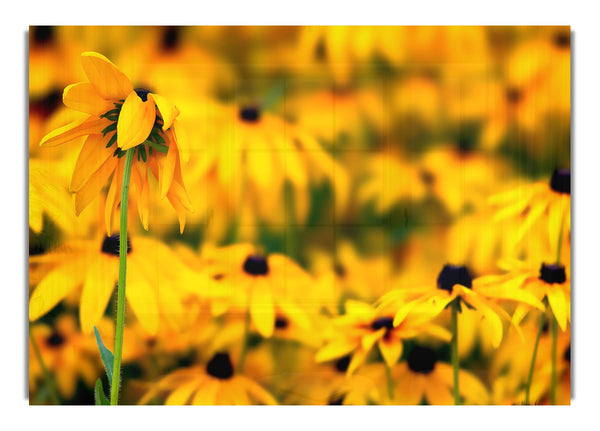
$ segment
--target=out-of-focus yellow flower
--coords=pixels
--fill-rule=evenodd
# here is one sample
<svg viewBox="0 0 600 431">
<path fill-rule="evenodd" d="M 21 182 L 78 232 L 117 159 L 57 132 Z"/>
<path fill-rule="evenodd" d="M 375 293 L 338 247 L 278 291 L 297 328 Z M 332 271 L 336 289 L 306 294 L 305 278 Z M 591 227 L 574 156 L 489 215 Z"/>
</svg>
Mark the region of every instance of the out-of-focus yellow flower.
<svg viewBox="0 0 600 431">
<path fill-rule="evenodd" d="M 558 250 L 558 245 L 564 236 L 570 237 L 571 223 L 571 173 L 569 169 L 555 169 L 549 183 L 537 182 L 520 186 L 514 186 L 511 190 L 497 194 L 489 198 L 488 203 L 500 207 L 494 216 L 493 221 L 499 221 L 508 218 L 516 218 L 522 223 L 516 235 L 515 242 L 521 240 L 526 232 L 538 221 L 548 214 L 548 232 L 550 244 L 550 252 L 555 254 Z"/>
<path fill-rule="evenodd" d="M 57 319 L 53 327 L 43 324 L 32 325 L 32 333 L 45 365 L 53 375 L 61 395 L 67 399 L 73 398 L 75 392 L 78 378 L 81 377 L 87 386 L 91 388 L 99 375 L 101 367 L 98 359 L 97 348 L 94 338 L 86 336 L 80 333 L 75 320 L 70 314 L 62 314 Z M 29 346 L 29 380 L 30 388 L 34 389 L 43 373 L 30 341 Z"/>
<path fill-rule="evenodd" d="M 486 332 L 490 334 L 492 346 L 496 349 L 500 344 L 503 334 L 503 327 L 500 316 L 504 317 L 507 321 L 511 320 L 510 316 L 499 306 L 491 300 L 498 299 L 522 302 L 528 307 L 533 307 L 543 310 L 544 306 L 536 297 L 526 290 L 512 285 L 488 285 L 486 276 L 473 280 L 466 266 L 446 264 L 438 276 L 436 288 L 424 290 L 420 296 L 413 300 L 406 300 L 406 293 L 401 290 L 392 291 L 384 295 L 379 302 L 381 307 L 395 307 L 396 311 L 393 320 L 394 326 L 400 325 L 403 320 L 414 313 L 423 314 L 432 318 L 440 313 L 456 300 L 461 304 L 478 312 L 481 317 L 481 325 L 486 327 Z"/>
<path fill-rule="evenodd" d="M 91 333 L 93 327 L 103 315 L 118 278 L 119 256 L 119 236 L 104 237 L 102 242 L 95 240 L 72 240 L 43 255 L 30 256 L 30 263 L 52 262 L 56 263 L 41 280 L 31 295 L 29 303 L 29 320 L 35 321 L 49 311 L 72 291 L 82 285 L 79 313 L 82 330 L 85 334 Z M 156 334 L 161 320 L 177 328 L 184 315 L 181 298 L 185 293 L 185 284 L 197 279 L 189 268 L 165 245 L 159 241 L 145 237 L 137 237 L 130 240 L 128 236 L 128 245 L 127 302 L 146 331 L 152 334 Z"/>
<path fill-rule="evenodd" d="M 188 404 L 195 405 L 248 405 L 256 403 L 270 405 L 277 405 L 276 399 L 257 383 L 251 379 L 243 375 L 235 373 L 231 360 L 228 353 L 216 353 L 206 365 L 176 370 L 161 379 L 154 388 L 147 392 L 138 404 L 145 404 L 161 392 L 170 392 L 165 401 L 165 405 L 184 405 Z"/>
<path fill-rule="evenodd" d="M 251 244 L 239 244 L 206 251 L 203 257 L 206 263 L 201 272 L 211 277 L 217 293 L 210 303 L 214 315 L 220 315 L 226 312 L 241 315 L 249 313 L 256 330 L 265 338 L 271 337 L 276 329 L 278 317 L 292 323 L 307 331 L 311 326 L 311 320 L 302 305 L 302 294 L 313 287 L 313 278 L 296 263 L 284 255 L 274 253 L 267 256 L 258 253 Z M 202 295 L 203 288 L 197 289 Z"/>
<path fill-rule="evenodd" d="M 349 299 L 345 304 L 346 314 L 333 319 L 330 330 L 326 335 L 328 342 L 316 353 L 316 359 L 319 363 L 338 358 L 352 353 L 352 359 L 347 370 L 348 375 L 352 374 L 358 367 L 364 363 L 369 353 L 376 343 L 388 367 L 393 367 L 401 356 L 403 349 L 403 340 L 413 338 L 423 334 L 427 334 L 450 342 L 451 334 L 446 330 L 436 325 L 429 323 L 429 316 L 420 316 L 412 315 L 396 326 L 393 325 L 393 317 L 379 314 L 375 308 L 366 303 Z"/>
<path fill-rule="evenodd" d="M 428 347 L 415 345 L 408 354 L 406 360 L 394 367 L 391 371 L 391 377 L 394 384 L 394 398 L 390 399 L 386 394 L 382 404 L 418 405 L 424 402 L 430 405 L 454 405 L 452 390 L 454 384 L 453 377 L 453 369 L 451 365 L 440 361 L 435 351 Z M 489 403 L 490 396 L 488 390 L 476 376 L 463 369 L 459 369 L 459 393 L 463 400 L 462 404 L 473 404 L 480 405 Z M 381 384 L 384 384 L 385 378 L 380 378 Z"/>
<path fill-rule="evenodd" d="M 75 193 L 76 214 L 80 213 L 97 195 L 112 175 L 105 208 L 106 230 L 111 235 L 113 218 L 120 201 L 120 191 L 124 168 L 123 156 L 128 149 L 136 147 L 137 158 L 131 175 L 142 225 L 148 229 L 148 167 L 158 180 L 161 198 L 167 197 L 176 210 L 182 232 L 185 222 L 185 210 L 191 211 L 191 204 L 183 183 L 180 165 L 180 153 L 175 132 L 175 123 L 179 110 L 166 99 L 145 89 L 134 89 L 130 80 L 105 57 L 98 53 L 86 52 L 81 55 L 82 64 L 89 81 L 69 85 L 64 89 L 63 100 L 67 107 L 89 115 L 46 135 L 39 144 L 43 146 L 56 146 L 82 136 L 88 135 L 77 160 L 69 189 Z"/>
</svg>

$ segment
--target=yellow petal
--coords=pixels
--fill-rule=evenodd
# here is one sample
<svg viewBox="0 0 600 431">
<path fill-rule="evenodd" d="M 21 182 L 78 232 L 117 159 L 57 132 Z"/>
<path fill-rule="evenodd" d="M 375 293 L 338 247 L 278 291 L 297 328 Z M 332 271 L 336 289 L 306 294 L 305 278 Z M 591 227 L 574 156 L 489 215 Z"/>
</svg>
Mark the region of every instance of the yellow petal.
<svg viewBox="0 0 600 431">
<path fill-rule="evenodd" d="M 98 258 L 91 259 L 88 266 L 81 297 L 80 308 L 80 315 L 81 329 L 84 334 L 90 334 L 97 323 L 103 315 L 112 293 L 118 276 L 118 259 L 102 256 Z"/>
<path fill-rule="evenodd" d="M 277 405 L 277 402 L 273 396 L 258 384 L 252 380 L 247 378 L 244 376 L 238 376 L 239 379 L 241 379 L 249 394 L 254 398 L 260 403 L 267 405 Z"/>
<path fill-rule="evenodd" d="M 84 52 L 81 59 L 83 68 L 89 80 L 103 98 L 113 100 L 124 100 L 133 90 L 133 86 L 130 80 L 111 62 L 103 55 L 93 52 Z"/>
<path fill-rule="evenodd" d="M 262 276 L 258 276 L 252 286 L 250 309 L 250 313 L 252 318 L 252 322 L 256 325 L 258 331 L 264 338 L 268 338 L 273 334 L 275 321 L 275 311 L 272 294 L 269 286 Z"/>
<path fill-rule="evenodd" d="M 247 161 L 248 175 L 256 182 L 257 186 L 264 190 L 267 190 L 273 180 L 273 173 L 274 169 L 271 151 L 260 148 L 258 149 L 249 148 L 246 154 Z"/>
<path fill-rule="evenodd" d="M 321 348 L 316 354 L 315 359 L 318 362 L 324 362 L 341 357 L 349 353 L 358 347 L 357 341 L 353 339 L 343 338 L 335 339 L 331 341 Z"/>
<path fill-rule="evenodd" d="M 91 83 L 85 82 L 73 84 L 66 87 L 63 93 L 63 101 L 66 106 L 72 109 L 90 114 L 90 115 L 99 116 L 110 110 L 114 105 L 109 101 L 101 97 Z"/>
<path fill-rule="evenodd" d="M 559 284 L 554 283 L 548 286 L 546 292 L 547 297 L 553 313 L 562 331 L 566 331 L 567 321 L 567 303 L 565 299 L 565 294 Z"/>
<path fill-rule="evenodd" d="M 83 280 L 83 268 L 81 259 L 70 260 L 63 263 L 51 271 L 44 277 L 35 289 L 29 301 L 29 320 L 34 321 L 49 311 Z"/>
<path fill-rule="evenodd" d="M 348 299 L 345 303 L 346 314 L 351 316 L 363 318 L 366 320 L 371 320 L 375 315 L 375 309 L 370 305 L 368 303 L 352 299 Z"/>
<path fill-rule="evenodd" d="M 173 122 L 179 113 L 178 109 L 171 103 L 165 98 L 157 94 L 149 93 L 148 96 L 148 100 L 152 100 L 156 105 L 160 113 L 164 123 L 161 130 L 165 131 L 170 128 Z"/>
<path fill-rule="evenodd" d="M 113 175 L 110 187 L 107 196 L 105 204 L 105 222 L 108 236 L 112 234 L 113 217 L 115 209 L 120 200 L 121 188 L 124 165 L 123 157 L 122 159 L 118 160 L 116 169 Z"/>
<path fill-rule="evenodd" d="M 117 159 L 114 157 L 109 157 L 96 172 L 92 174 L 77 192 L 75 195 L 75 207 L 76 215 L 79 215 L 87 206 L 100 192 L 110 177 L 110 175 L 114 172 L 117 165 Z"/>
<path fill-rule="evenodd" d="M 454 405 L 454 398 L 450 388 L 442 383 L 437 378 L 433 377 L 425 384 L 424 388 L 425 396 L 427 400 L 428 404 L 436 406 L 441 405 Z"/>
<path fill-rule="evenodd" d="M 171 186 L 173 179 L 176 165 L 177 157 L 177 149 L 175 145 L 170 145 L 167 154 L 163 156 L 163 155 L 157 157 L 157 161 L 159 162 L 159 185 L 160 195 L 163 199 L 167 194 Z"/>
<path fill-rule="evenodd" d="M 198 388 L 198 380 L 193 380 L 195 381 L 188 382 L 180 386 L 169 395 L 165 402 L 165 405 L 186 405 L 194 391 Z"/>
<path fill-rule="evenodd" d="M 191 405 L 216 405 L 216 398 L 220 383 L 220 382 L 213 378 L 207 378 L 199 387 L 195 395 L 192 400 Z"/>
<path fill-rule="evenodd" d="M 155 109 L 154 104 L 150 101 L 143 102 L 141 98 L 135 92 L 131 92 L 124 101 L 117 123 L 117 144 L 122 150 L 126 150 L 142 143 L 148 138 L 155 120 Z"/>
<path fill-rule="evenodd" d="M 387 328 L 382 328 L 372 333 L 366 335 L 362 337 L 361 342 L 362 349 L 369 351 L 377 341 L 385 335 L 386 329 Z"/>
<path fill-rule="evenodd" d="M 353 374 L 358 367 L 364 363 L 368 353 L 368 351 L 363 349 L 358 349 L 353 355 L 346 372 L 346 375 L 349 376 Z"/>
<path fill-rule="evenodd" d="M 94 172 L 96 172 L 102 165 L 114 152 L 114 148 L 106 148 L 107 139 L 99 134 L 89 135 L 82 147 L 76 162 L 69 188 L 71 192 L 77 192 Z"/>
<path fill-rule="evenodd" d="M 386 363 L 390 368 L 394 366 L 397 362 L 402 354 L 403 349 L 403 345 L 401 341 L 390 337 L 390 339 L 383 338 L 378 341 L 378 346 L 381 353 Z"/>
<path fill-rule="evenodd" d="M 159 311 L 156 290 L 147 280 L 143 274 L 143 267 L 137 262 L 135 258 L 130 258 L 134 255 L 129 255 L 128 260 L 126 292 L 127 303 L 128 302 L 143 328 L 151 335 L 155 335 L 158 331 L 159 319 Z"/>
<path fill-rule="evenodd" d="M 40 145 L 50 147 L 60 145 L 82 136 L 90 134 L 99 134 L 104 128 L 110 124 L 110 121 L 104 118 L 87 117 L 82 119 L 77 120 L 54 130 L 42 138 Z"/>
</svg>

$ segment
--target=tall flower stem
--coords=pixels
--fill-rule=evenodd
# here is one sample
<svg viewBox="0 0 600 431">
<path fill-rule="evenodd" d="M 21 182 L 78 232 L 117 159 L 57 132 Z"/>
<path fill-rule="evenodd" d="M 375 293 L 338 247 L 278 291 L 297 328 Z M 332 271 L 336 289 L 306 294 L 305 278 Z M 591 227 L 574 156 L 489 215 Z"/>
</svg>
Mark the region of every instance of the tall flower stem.
<svg viewBox="0 0 600 431">
<path fill-rule="evenodd" d="M 451 350 L 451 358 L 453 369 L 453 383 L 454 381 L 453 390 L 455 405 L 460 405 L 459 386 L 459 369 L 458 346 L 458 302 L 456 301 L 452 304 L 451 311 L 451 329 L 452 333 Z"/>
<path fill-rule="evenodd" d="M 545 322 L 545 313 L 542 313 L 540 317 L 539 326 L 535 342 L 530 366 L 528 376 L 525 395 L 525 403 L 528 404 L 530 403 L 530 389 L 532 381 L 534 369 L 537 353 L 539 342 L 543 329 Z"/>
<path fill-rule="evenodd" d="M 38 346 L 36 341 L 32 333 L 31 326 L 29 326 L 29 338 L 34 350 L 37 359 L 41 367 L 45 382 L 48 389 L 51 400 L 55 405 L 59 405 L 60 402 L 53 379 L 45 365 Z"/>
<path fill-rule="evenodd" d="M 135 148 L 127 149 L 126 155 L 122 186 L 120 214 L 119 261 L 119 273 L 117 299 L 117 319 L 115 331 L 115 344 L 113 373 L 111 387 L 111 396 L 110 405 L 118 405 L 118 400 L 120 381 L 120 370 L 123 340 L 126 284 L 127 242 L 128 197 L 130 178 L 132 165 Z"/>
<path fill-rule="evenodd" d="M 391 372 L 391 368 L 386 362 L 385 366 L 386 370 L 386 376 L 388 393 L 390 400 L 394 400 L 394 387 Z"/>
</svg>

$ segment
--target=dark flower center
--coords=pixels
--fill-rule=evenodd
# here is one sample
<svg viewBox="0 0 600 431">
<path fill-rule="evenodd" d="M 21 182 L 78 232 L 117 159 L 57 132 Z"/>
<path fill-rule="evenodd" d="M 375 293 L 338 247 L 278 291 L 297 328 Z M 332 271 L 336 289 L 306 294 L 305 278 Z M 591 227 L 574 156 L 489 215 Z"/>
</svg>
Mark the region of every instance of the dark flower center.
<svg viewBox="0 0 600 431">
<path fill-rule="evenodd" d="M 351 355 L 347 355 L 343 357 L 336 361 L 335 366 L 336 370 L 342 373 L 346 372 L 349 366 L 351 359 Z"/>
<path fill-rule="evenodd" d="M 233 375 L 233 367 L 228 353 L 216 353 L 213 357 L 208 363 L 206 367 L 206 370 L 208 374 L 219 379 L 230 379 Z"/>
<path fill-rule="evenodd" d="M 119 234 L 115 234 L 110 236 L 106 236 L 103 241 L 101 251 L 104 253 L 112 255 L 119 256 L 120 238 Z M 127 240 L 127 254 L 131 253 L 132 247 L 129 238 Z"/>
<path fill-rule="evenodd" d="M 244 262 L 243 266 L 243 270 L 247 273 L 254 276 L 261 275 L 266 275 L 269 271 L 268 263 L 264 256 L 256 254 L 248 256 Z"/>
<path fill-rule="evenodd" d="M 238 114 L 240 119 L 241 120 L 248 123 L 256 123 L 260 121 L 261 114 L 260 109 L 256 106 L 247 106 L 245 107 L 241 107 Z"/>
<path fill-rule="evenodd" d="M 505 96 L 509 104 L 517 105 L 521 100 L 523 95 L 521 90 L 515 87 L 511 87 L 506 90 Z"/>
<path fill-rule="evenodd" d="M 334 268 L 333 268 L 336 275 L 342 278 L 344 278 L 347 274 L 347 270 L 345 267 L 345 266 L 338 262 L 339 263 L 335 263 Z"/>
<path fill-rule="evenodd" d="M 454 285 L 458 284 L 472 289 L 472 278 L 465 266 L 457 266 L 448 264 L 444 266 L 437 279 L 437 285 L 438 289 L 444 290 L 451 292 Z"/>
<path fill-rule="evenodd" d="M 569 32 L 561 31 L 556 33 L 555 33 L 553 37 L 553 41 L 554 45 L 560 49 L 565 49 L 570 48 L 571 43 L 570 34 Z"/>
<path fill-rule="evenodd" d="M 288 327 L 289 325 L 289 321 L 286 317 L 282 316 L 278 316 L 275 321 L 275 327 L 279 329 L 284 329 Z"/>
<path fill-rule="evenodd" d="M 569 344 L 567 348 L 565 350 L 563 355 L 563 359 L 569 362 L 571 362 L 571 344 Z"/>
<path fill-rule="evenodd" d="M 29 256 L 39 255 L 43 254 L 46 250 L 46 247 L 43 246 L 43 244 L 36 243 L 29 246 Z"/>
<path fill-rule="evenodd" d="M 178 46 L 180 42 L 181 37 L 181 30 L 179 26 L 169 26 L 164 28 L 164 31 L 162 35 L 161 44 L 162 49 L 166 51 L 174 50 Z"/>
<path fill-rule="evenodd" d="M 218 281 L 224 278 L 225 276 L 225 274 L 221 273 L 216 273 L 218 274 L 214 274 L 212 277 L 213 280 Z"/>
<path fill-rule="evenodd" d="M 63 344 L 65 340 L 65 339 L 62 335 L 57 332 L 53 332 L 46 340 L 47 345 L 48 345 L 52 347 L 57 347 Z"/>
<path fill-rule="evenodd" d="M 435 178 L 434 174 L 430 171 L 426 170 L 421 170 L 419 174 L 419 176 L 422 182 L 427 186 L 431 186 L 435 183 Z"/>
<path fill-rule="evenodd" d="M 335 393 L 331 395 L 329 399 L 328 405 L 343 405 L 344 397 L 345 399 L 345 394 L 335 394 Z"/>
<path fill-rule="evenodd" d="M 34 42 L 38 45 L 43 45 L 47 43 L 52 43 L 55 34 L 53 26 L 37 26 L 32 28 L 33 32 L 33 38 Z"/>
<path fill-rule="evenodd" d="M 388 331 L 392 329 L 393 329 L 393 318 L 391 317 L 381 317 L 372 322 L 371 327 L 372 329 L 376 331 L 382 328 L 386 328 Z"/>
<path fill-rule="evenodd" d="M 560 284 L 566 282 L 566 277 L 565 268 L 563 265 L 551 264 L 547 264 L 543 263 L 540 269 L 540 274 L 539 278 L 543 281 L 549 284 L 553 284 L 555 283 Z"/>
<path fill-rule="evenodd" d="M 139 97 L 141 98 L 143 102 L 146 102 L 148 98 L 148 94 L 151 93 L 151 90 L 144 88 L 136 88 L 134 90 Z"/>
<path fill-rule="evenodd" d="M 407 360 L 409 368 L 413 371 L 425 374 L 431 372 L 434 368 L 435 364 L 437 360 L 437 356 L 433 350 L 427 347 L 415 346 L 408 355 Z"/>
<path fill-rule="evenodd" d="M 555 169 L 553 173 L 551 178 L 550 185 L 551 189 L 558 193 L 570 194 L 571 184 L 571 173 L 569 169 Z"/>
<path fill-rule="evenodd" d="M 62 95 L 63 91 L 59 89 L 55 88 L 45 94 L 45 96 L 37 99 L 31 102 L 30 106 L 30 110 L 34 111 L 44 116 L 48 116 L 58 108 L 58 106 L 62 104 Z"/>
</svg>

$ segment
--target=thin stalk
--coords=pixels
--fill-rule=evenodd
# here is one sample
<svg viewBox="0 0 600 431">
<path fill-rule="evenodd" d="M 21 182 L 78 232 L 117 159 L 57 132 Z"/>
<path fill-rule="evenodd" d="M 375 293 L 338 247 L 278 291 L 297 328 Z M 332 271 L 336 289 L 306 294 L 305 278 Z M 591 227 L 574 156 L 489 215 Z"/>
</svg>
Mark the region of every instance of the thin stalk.
<svg viewBox="0 0 600 431">
<path fill-rule="evenodd" d="M 115 344 L 113 373 L 111 387 L 111 405 L 117 405 L 119 392 L 120 380 L 120 370 L 123 340 L 125 303 L 126 281 L 127 245 L 127 230 L 128 196 L 129 186 L 133 157 L 135 151 L 135 147 L 127 150 L 126 155 L 122 186 L 120 214 L 119 274 L 117 300 L 117 319 L 115 331 Z"/>
<path fill-rule="evenodd" d="M 561 225 L 559 233 L 558 244 L 557 248 L 556 265 L 560 264 L 560 260 L 562 248 L 563 238 L 564 223 L 566 214 L 564 213 L 563 213 L 561 221 Z"/>
<path fill-rule="evenodd" d="M 385 366 L 386 370 L 386 376 L 388 393 L 390 400 L 394 400 L 394 389 L 393 382 L 391 374 L 391 368 L 386 362 Z"/>
<path fill-rule="evenodd" d="M 538 331 L 535 342 L 530 366 L 528 376 L 525 395 L 525 404 L 529 405 L 530 401 L 530 389 L 532 381 L 534 369 L 540 337 L 543 331 L 543 327 L 545 322 L 545 313 L 542 313 L 540 318 Z"/>
<path fill-rule="evenodd" d="M 248 346 L 249 331 L 250 325 L 250 313 L 248 306 L 245 317 L 244 334 L 242 342 L 242 348 L 239 359 L 237 369 L 239 373 L 242 373 Z"/>
<path fill-rule="evenodd" d="M 552 357 L 551 366 L 551 378 L 550 397 L 550 401 L 552 405 L 556 405 L 556 382 L 557 348 L 557 344 L 558 326 L 556 318 L 553 315 L 552 320 L 552 349 L 551 353 Z"/>
<path fill-rule="evenodd" d="M 53 379 L 51 375 L 46 367 L 40 352 L 39 348 L 35 339 L 32 333 L 31 326 L 29 326 L 29 338 L 34 350 L 36 356 L 42 370 L 43 375 L 48 389 L 51 400 L 55 405 L 60 405 L 60 402 Z"/>
<path fill-rule="evenodd" d="M 458 346 L 458 326 L 457 322 L 458 310 L 458 304 L 457 300 L 452 304 L 451 311 L 451 328 L 452 334 L 451 357 L 453 369 L 453 379 L 454 383 L 453 392 L 454 397 L 455 405 L 460 405 L 459 386 L 459 369 Z"/>
</svg>

